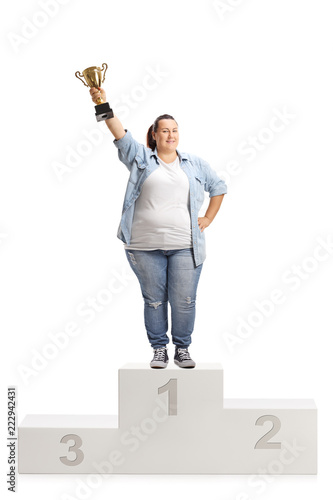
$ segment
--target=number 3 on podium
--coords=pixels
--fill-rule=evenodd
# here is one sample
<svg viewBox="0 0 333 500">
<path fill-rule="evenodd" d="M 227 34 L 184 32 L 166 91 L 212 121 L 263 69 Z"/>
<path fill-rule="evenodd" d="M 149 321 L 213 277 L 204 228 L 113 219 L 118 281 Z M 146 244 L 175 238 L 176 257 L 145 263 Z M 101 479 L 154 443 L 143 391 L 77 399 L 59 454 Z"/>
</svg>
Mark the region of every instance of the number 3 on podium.
<svg viewBox="0 0 333 500">
<path fill-rule="evenodd" d="M 73 445 L 68 447 L 68 452 L 74 452 L 75 456 L 74 460 L 69 460 L 67 456 L 65 456 L 59 457 L 61 462 L 65 465 L 70 466 L 76 466 L 83 462 L 84 456 L 83 451 L 80 449 L 82 445 L 82 440 L 79 435 L 73 434 L 69 434 L 64 436 L 63 436 L 60 442 L 63 443 L 68 443 L 68 441 L 73 440 L 74 444 Z"/>
</svg>

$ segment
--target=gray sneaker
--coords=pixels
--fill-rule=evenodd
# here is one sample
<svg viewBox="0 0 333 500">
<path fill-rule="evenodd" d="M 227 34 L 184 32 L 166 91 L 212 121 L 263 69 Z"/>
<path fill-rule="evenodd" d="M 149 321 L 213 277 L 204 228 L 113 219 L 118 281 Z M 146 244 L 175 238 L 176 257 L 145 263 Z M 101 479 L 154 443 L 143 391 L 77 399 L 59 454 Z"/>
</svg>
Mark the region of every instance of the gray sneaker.
<svg viewBox="0 0 333 500">
<path fill-rule="evenodd" d="M 174 359 L 174 363 L 183 368 L 194 368 L 197 364 L 192 360 L 188 351 L 188 348 L 182 348 L 176 347 Z"/>
<path fill-rule="evenodd" d="M 154 349 L 154 356 L 151 362 L 150 363 L 150 367 L 153 368 L 166 368 L 167 365 L 169 360 L 166 347 L 161 347 L 163 348 L 158 348 Z"/>
</svg>

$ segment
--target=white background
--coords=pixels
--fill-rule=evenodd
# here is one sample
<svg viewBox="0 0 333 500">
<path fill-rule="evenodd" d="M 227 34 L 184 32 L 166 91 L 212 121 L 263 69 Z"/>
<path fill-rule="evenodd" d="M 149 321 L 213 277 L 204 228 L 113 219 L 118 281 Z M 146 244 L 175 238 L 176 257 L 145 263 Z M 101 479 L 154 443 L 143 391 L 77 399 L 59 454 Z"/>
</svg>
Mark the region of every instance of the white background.
<svg viewBox="0 0 333 500">
<path fill-rule="evenodd" d="M 329 494 L 332 457 L 331 410 L 332 351 L 329 344 L 332 333 L 332 292 L 333 250 L 325 250 L 320 242 L 332 240 L 332 72 L 332 9 L 329 0 L 224 0 L 218 9 L 213 0 L 146 0 L 44 1 L 7 2 L 2 14 L 2 133 L 0 201 L 1 330 L 3 345 L 1 352 L 1 483 L 4 491 L 7 467 L 6 434 L 6 389 L 9 384 L 18 386 L 19 423 L 27 413 L 117 414 L 117 369 L 128 361 L 150 362 L 152 354 L 143 325 L 143 305 L 139 286 L 126 261 L 122 243 L 116 236 L 128 173 L 118 156 L 105 124 L 97 125 L 89 92 L 73 75 L 89 66 L 109 63 L 104 86 L 111 106 L 138 141 L 144 142 L 148 127 L 160 113 L 171 113 L 179 123 L 181 150 L 202 156 L 228 183 L 228 193 L 213 224 L 206 230 L 207 256 L 198 290 L 196 327 L 190 352 L 196 361 L 221 361 L 225 370 L 225 397 L 256 398 L 314 398 L 319 409 L 319 476 L 277 477 L 260 490 L 249 485 L 247 476 L 111 476 L 86 498 L 125 498 L 139 493 L 165 498 L 185 496 L 232 500 L 294 498 L 312 499 Z M 78 476 L 19 475 L 17 498 L 63 499 L 65 494 L 74 496 Z M 80 315 L 92 297 L 107 301 L 93 317 Z M 51 336 L 61 332 L 68 345 L 51 350 Z M 281 304 L 267 304 L 274 289 L 280 290 Z M 238 335 L 240 322 L 250 322 L 246 337 Z M 253 154 L 245 153 L 245 144 L 257 140 Z M 258 312 L 258 302 L 266 304 L 266 316 Z M 72 322 L 76 335 L 63 334 Z M 239 343 L 227 344 L 227 332 Z M 40 355 L 39 369 L 32 371 L 32 365 Z M 284 120 L 271 121 L 278 113 L 286 115 Z M 105 290 L 111 281 L 114 287 L 107 297 Z M 274 122 L 281 130 L 267 130 Z M 230 172 L 231 161 L 238 168 Z"/>
</svg>

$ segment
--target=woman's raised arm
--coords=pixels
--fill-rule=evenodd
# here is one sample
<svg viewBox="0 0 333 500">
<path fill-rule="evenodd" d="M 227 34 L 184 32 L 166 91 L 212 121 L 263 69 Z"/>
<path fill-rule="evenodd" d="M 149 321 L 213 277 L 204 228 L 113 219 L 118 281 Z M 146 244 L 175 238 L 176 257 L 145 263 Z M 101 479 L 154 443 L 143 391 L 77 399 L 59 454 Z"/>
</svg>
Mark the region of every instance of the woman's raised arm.
<svg viewBox="0 0 333 500">
<path fill-rule="evenodd" d="M 104 121 L 116 140 L 122 139 L 126 133 L 125 129 L 120 121 L 117 116 L 112 117 L 114 118 L 110 118 Z M 100 96 L 103 100 L 103 102 L 107 102 L 106 93 L 101 87 L 97 88 L 90 88 L 90 94 L 94 103 L 98 105 L 97 101 Z"/>
</svg>

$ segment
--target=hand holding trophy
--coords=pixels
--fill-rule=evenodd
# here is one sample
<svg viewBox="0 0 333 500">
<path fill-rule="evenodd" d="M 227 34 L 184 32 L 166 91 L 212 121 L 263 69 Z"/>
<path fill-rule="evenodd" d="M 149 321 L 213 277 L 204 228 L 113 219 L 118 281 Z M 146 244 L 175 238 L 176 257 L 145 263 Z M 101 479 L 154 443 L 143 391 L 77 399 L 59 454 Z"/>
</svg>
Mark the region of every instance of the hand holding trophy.
<svg viewBox="0 0 333 500">
<path fill-rule="evenodd" d="M 101 68 L 94 66 L 85 69 L 81 74 L 78 70 L 74 75 L 83 82 L 85 86 L 92 88 L 99 88 L 105 79 L 105 74 L 108 67 L 106 63 L 103 63 Z M 113 111 L 110 107 L 108 102 L 104 103 L 102 98 L 98 98 L 97 104 L 95 108 L 96 113 L 95 114 L 97 121 L 102 121 L 114 117 Z M 103 80 L 102 78 L 102 72 L 104 70 Z"/>
</svg>

